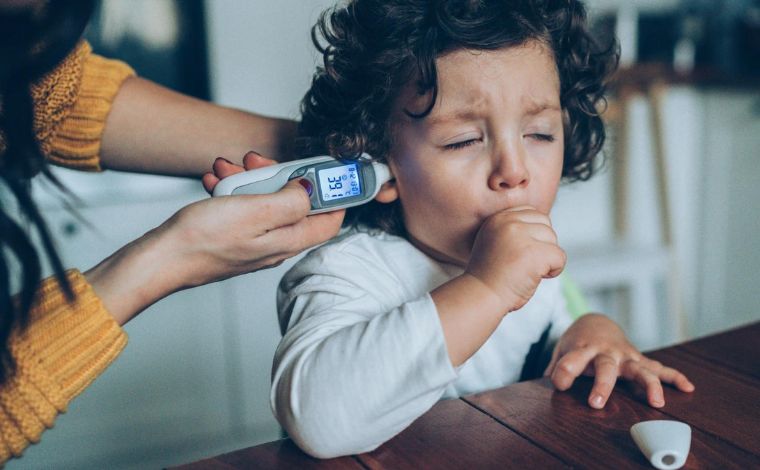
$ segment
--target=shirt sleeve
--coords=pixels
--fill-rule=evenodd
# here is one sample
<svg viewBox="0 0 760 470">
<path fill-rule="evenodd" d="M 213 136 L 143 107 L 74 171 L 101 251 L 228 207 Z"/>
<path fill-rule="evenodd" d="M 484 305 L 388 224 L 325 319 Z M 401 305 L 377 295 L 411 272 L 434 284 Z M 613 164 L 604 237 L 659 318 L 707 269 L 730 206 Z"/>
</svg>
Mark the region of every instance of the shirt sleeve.
<svg viewBox="0 0 760 470">
<path fill-rule="evenodd" d="M 93 54 L 89 44 L 84 40 L 53 70 L 44 76 L 30 88 L 34 107 L 34 131 L 42 152 L 51 163 L 69 168 L 88 171 L 99 171 L 101 141 L 107 118 L 120 87 L 127 78 L 135 75 L 135 71 L 123 62 L 107 59 Z M 0 133 L 0 155 L 5 152 L 4 136 Z"/>
<path fill-rule="evenodd" d="M 119 354 L 127 342 L 126 335 L 110 315 L 83 276 L 76 269 L 66 273 L 76 298 L 69 303 L 55 278 L 50 278 L 43 281 L 37 295 L 37 300 L 30 313 L 29 324 L 24 330 L 13 332 L 8 343 L 16 364 L 16 372 L 0 388 L 0 466 L 11 457 L 19 457 L 28 445 L 39 442 L 42 433 L 52 426 L 58 414 L 66 411 L 68 403 L 88 386 Z"/>
<path fill-rule="evenodd" d="M 285 330 L 284 337 L 275 355 L 271 401 L 276 416 L 291 438 L 307 453 L 320 458 L 325 458 L 371 451 L 404 429 L 439 400 L 445 389 L 457 376 L 449 358 L 436 308 L 429 293 L 396 306 L 388 305 L 367 286 L 355 283 L 374 277 L 367 262 L 359 276 L 350 276 L 360 260 L 332 256 L 328 273 L 323 258 L 310 258 L 298 266 L 300 273 L 285 278 L 278 305 Z"/>
</svg>

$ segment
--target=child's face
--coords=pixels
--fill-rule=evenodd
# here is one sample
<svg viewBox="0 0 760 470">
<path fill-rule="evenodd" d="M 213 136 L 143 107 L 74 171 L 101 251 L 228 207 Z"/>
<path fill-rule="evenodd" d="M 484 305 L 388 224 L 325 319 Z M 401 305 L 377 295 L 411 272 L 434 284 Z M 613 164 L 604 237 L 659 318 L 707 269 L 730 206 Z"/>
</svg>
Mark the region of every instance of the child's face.
<svg viewBox="0 0 760 470">
<path fill-rule="evenodd" d="M 559 95 L 559 80 L 552 54 L 545 46 L 532 42 L 523 46 L 493 51 L 456 51 L 437 59 L 439 95 L 432 112 L 424 119 L 411 119 L 402 111 L 419 112 L 428 104 L 429 96 L 419 96 L 413 83 L 408 85 L 397 100 L 392 118 L 394 143 L 389 160 L 395 179 L 395 186 L 385 193 L 385 201 L 400 197 L 405 226 L 413 242 L 436 259 L 463 265 L 468 261 L 476 233 L 486 218 L 500 211 L 528 205 L 548 215 L 555 198 L 561 176 L 563 160 L 563 123 Z"/>
</svg>

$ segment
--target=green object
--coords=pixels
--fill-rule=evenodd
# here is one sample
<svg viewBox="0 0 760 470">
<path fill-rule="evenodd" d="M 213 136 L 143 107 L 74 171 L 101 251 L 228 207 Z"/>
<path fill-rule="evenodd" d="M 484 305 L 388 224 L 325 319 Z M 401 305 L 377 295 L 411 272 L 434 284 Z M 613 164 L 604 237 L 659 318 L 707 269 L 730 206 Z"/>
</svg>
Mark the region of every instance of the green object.
<svg viewBox="0 0 760 470">
<path fill-rule="evenodd" d="M 560 280 L 562 288 L 562 292 L 567 304 L 568 311 L 573 319 L 576 319 L 590 311 L 586 300 L 583 294 L 574 281 L 566 274 L 562 273 L 560 276 Z"/>
</svg>

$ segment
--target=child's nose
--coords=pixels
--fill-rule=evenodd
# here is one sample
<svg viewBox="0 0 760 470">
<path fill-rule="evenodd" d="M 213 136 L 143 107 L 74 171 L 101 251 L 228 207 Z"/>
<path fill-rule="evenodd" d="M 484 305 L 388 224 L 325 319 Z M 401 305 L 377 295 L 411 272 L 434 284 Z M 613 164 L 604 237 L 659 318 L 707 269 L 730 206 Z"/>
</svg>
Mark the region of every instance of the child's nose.
<svg viewBox="0 0 760 470">
<path fill-rule="evenodd" d="M 493 170 L 489 178 L 489 187 L 495 191 L 500 191 L 518 188 L 527 186 L 530 180 L 530 176 L 523 156 L 518 149 L 505 149 L 500 151 Z"/>
</svg>

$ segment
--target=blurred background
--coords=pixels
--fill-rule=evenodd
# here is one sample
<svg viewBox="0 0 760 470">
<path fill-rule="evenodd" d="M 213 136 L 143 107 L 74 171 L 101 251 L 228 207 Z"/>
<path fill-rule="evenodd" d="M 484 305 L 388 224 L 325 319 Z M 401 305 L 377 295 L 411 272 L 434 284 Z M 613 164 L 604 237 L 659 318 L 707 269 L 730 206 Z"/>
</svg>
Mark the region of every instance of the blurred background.
<svg viewBox="0 0 760 470">
<path fill-rule="evenodd" d="M 617 37 L 621 45 L 621 68 L 612 85 L 607 114 L 609 136 L 604 167 L 590 182 L 562 186 L 552 217 L 569 257 L 567 271 L 591 309 L 605 312 L 620 322 L 639 347 L 650 349 L 759 319 L 760 297 L 760 113 L 760 0 L 596 0 L 587 2 L 591 21 L 600 41 Z M 126 327 L 131 342 L 117 362 L 70 406 L 70 410 L 22 460 L 9 463 L 7 468 L 156 468 L 183 463 L 275 439 L 281 436 L 268 404 L 271 360 L 279 338 L 274 299 L 277 282 L 293 261 L 280 267 L 182 293 L 159 302 Z M 319 13 L 334 0 L 103 0 L 86 35 L 97 53 L 128 61 L 140 75 L 192 95 L 263 114 L 297 119 L 300 100 L 307 88 L 317 59 L 308 34 Z M 92 175 L 59 170 L 60 178 L 85 202 L 78 211 L 98 229 L 89 227 L 60 206 L 59 195 L 38 183 L 36 190 L 66 265 L 86 269 L 162 221 L 185 204 L 206 197 L 198 181 L 108 172 Z"/>
</svg>

